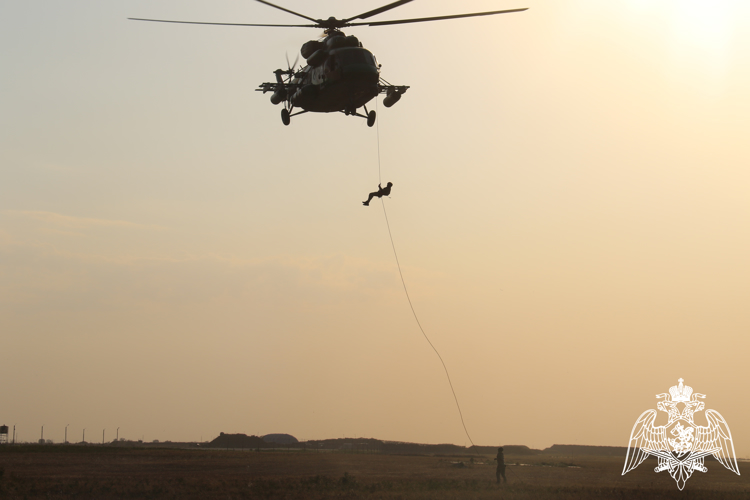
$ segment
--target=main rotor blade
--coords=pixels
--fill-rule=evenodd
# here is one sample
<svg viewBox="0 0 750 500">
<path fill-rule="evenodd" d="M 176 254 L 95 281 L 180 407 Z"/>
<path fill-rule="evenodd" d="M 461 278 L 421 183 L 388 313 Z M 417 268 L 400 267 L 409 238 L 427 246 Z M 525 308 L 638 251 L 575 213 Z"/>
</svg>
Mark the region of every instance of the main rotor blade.
<svg viewBox="0 0 750 500">
<path fill-rule="evenodd" d="M 471 17 L 484 16 L 499 14 L 518 12 L 528 10 L 528 8 L 523 8 L 519 9 L 515 9 L 498 11 L 454 15 L 423 18 L 374 22 L 353 23 L 349 23 L 349 26 L 378 26 L 399 24 L 423 22 L 432 21 L 452 19 Z"/>
<path fill-rule="evenodd" d="M 392 3 L 365 13 L 343 20 L 343 22 L 348 22 L 355 19 L 365 19 L 376 15 L 413 1 L 414 0 L 399 0 Z"/>
<path fill-rule="evenodd" d="M 285 8 L 271 3 L 265 0 L 255 0 L 257 1 L 264 4 L 275 8 L 286 12 L 297 16 L 314 22 L 317 22 L 317 20 L 312 18 Z"/>
<path fill-rule="evenodd" d="M 275 27 L 307 27 L 316 28 L 320 26 L 318 24 L 312 25 L 292 25 L 270 24 L 254 24 L 232 23 L 204 22 L 179 21 L 171 20 L 145 19 L 141 18 L 128 18 L 129 20 L 144 21 L 154 22 L 171 23 L 187 24 L 210 25 L 233 26 Z"/>
</svg>

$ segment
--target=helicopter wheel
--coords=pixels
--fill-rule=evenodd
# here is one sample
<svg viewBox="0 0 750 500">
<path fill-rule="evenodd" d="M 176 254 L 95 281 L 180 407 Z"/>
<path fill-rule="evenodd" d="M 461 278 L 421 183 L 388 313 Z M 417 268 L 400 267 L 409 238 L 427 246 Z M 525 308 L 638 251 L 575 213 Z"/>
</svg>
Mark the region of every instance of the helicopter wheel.
<svg viewBox="0 0 750 500">
<path fill-rule="evenodd" d="M 290 114 L 288 110 L 284 108 L 284 109 L 281 110 L 281 118 L 284 125 L 287 126 L 290 124 Z"/>
<path fill-rule="evenodd" d="M 374 124 L 376 120 L 376 112 L 375 110 L 371 110 L 368 114 L 367 119 L 367 123 L 368 127 L 372 127 Z"/>
</svg>

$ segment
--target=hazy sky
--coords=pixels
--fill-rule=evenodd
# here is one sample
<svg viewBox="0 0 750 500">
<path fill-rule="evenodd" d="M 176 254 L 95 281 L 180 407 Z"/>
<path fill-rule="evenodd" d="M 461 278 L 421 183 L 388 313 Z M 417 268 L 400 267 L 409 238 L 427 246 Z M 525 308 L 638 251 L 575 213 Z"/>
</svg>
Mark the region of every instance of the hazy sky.
<svg viewBox="0 0 750 500">
<path fill-rule="evenodd" d="M 127 16 L 225 22 L 287 23 L 299 20 L 251 0 L 68 0 L 4 0 L 0 10 L 0 423 L 17 426 L 20 440 L 44 438 L 79 440 L 84 427 L 93 441 L 102 432 L 132 439 L 207 440 L 222 432 L 291 433 L 301 439 L 362 436 L 415 442 L 468 444 L 439 360 L 419 332 L 402 289 L 380 202 L 364 208 L 360 203 L 378 184 L 378 130 L 383 180 L 395 183 L 385 203 L 407 286 L 421 323 L 448 365 L 470 434 L 476 444 L 580 444 L 626 446 L 634 420 L 682 377 L 730 424 L 738 456 L 750 457 L 746 369 L 750 327 L 750 3 L 739 0 L 416 1 L 380 16 L 379 20 L 528 7 L 524 13 L 422 24 L 349 29 L 378 57 L 385 80 L 412 87 L 395 107 L 378 107 L 378 129 L 342 114 L 305 114 L 283 127 L 278 108 L 254 88 L 295 57 L 301 44 L 320 35 L 320 30 L 175 25 L 126 21 Z M 389 2 L 279 0 L 284 6 L 315 18 L 350 17 Z"/>
</svg>

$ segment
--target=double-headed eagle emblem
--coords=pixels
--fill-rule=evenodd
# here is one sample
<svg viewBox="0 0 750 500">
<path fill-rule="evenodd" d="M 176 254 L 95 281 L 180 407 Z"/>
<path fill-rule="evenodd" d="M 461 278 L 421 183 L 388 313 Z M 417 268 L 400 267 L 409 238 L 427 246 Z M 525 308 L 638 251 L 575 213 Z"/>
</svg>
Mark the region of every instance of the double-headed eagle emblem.
<svg viewBox="0 0 750 500">
<path fill-rule="evenodd" d="M 716 411 L 711 409 L 704 411 L 708 426 L 702 426 L 694 424 L 694 413 L 701 411 L 705 408 L 704 402 L 697 400 L 706 398 L 704 394 L 694 393 L 691 387 L 683 385 L 683 379 L 680 378 L 677 386 L 670 387 L 669 394 L 656 395 L 657 399 L 663 399 L 656 404 L 658 409 L 668 414 L 668 424 L 659 426 L 653 425 L 658 412 L 652 409 L 643 412 L 636 422 L 631 433 L 625 464 L 623 470 L 623 475 L 637 467 L 650 455 L 657 457 L 659 463 L 654 472 L 668 471 L 681 491 L 694 471 L 708 472 L 703 462 L 706 456 L 712 455 L 728 469 L 740 475 L 730 430 L 724 418 Z"/>
</svg>

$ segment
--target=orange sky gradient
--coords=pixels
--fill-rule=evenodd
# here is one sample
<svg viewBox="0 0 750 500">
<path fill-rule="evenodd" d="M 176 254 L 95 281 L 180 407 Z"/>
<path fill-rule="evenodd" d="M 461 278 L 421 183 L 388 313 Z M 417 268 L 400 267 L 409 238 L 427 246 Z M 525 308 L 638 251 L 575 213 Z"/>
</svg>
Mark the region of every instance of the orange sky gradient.
<svg viewBox="0 0 750 500">
<path fill-rule="evenodd" d="M 394 182 L 391 197 L 384 200 L 407 287 L 421 323 L 448 366 L 471 438 L 480 445 L 524 444 L 538 449 L 557 444 L 626 446 L 634 421 L 681 377 L 729 422 L 738 457 L 750 458 L 746 369 L 750 327 L 750 149 L 750 7 L 746 2 L 689 0 L 412 2 L 377 18 L 382 20 L 529 7 L 525 13 L 424 24 L 350 29 L 378 57 L 385 80 L 412 87 L 392 109 L 379 106 L 377 128 L 341 114 L 301 114 L 286 128 L 267 96 L 253 90 L 320 30 L 191 26 L 126 21 L 127 16 L 223 22 L 287 23 L 294 19 L 257 2 L 93 1 L 10 0 L 0 7 L 0 339 L 0 424 L 16 425 L 21 440 L 54 439 L 79 440 L 82 433 L 132 439 L 184 441 L 211 440 L 221 432 L 260 434 L 286 432 L 302 440 L 359 436 L 401 441 L 468 444 L 442 367 L 414 322 L 399 278 L 380 202 L 360 203 L 379 184 L 378 133 L 382 182 Z M 348 17 L 380 6 L 380 2 L 286 0 L 282 5 L 313 17 Z"/>
</svg>

